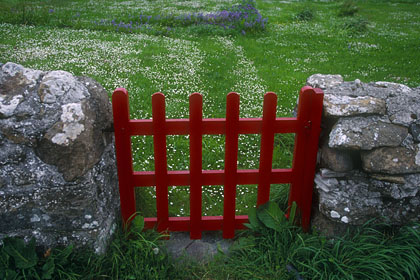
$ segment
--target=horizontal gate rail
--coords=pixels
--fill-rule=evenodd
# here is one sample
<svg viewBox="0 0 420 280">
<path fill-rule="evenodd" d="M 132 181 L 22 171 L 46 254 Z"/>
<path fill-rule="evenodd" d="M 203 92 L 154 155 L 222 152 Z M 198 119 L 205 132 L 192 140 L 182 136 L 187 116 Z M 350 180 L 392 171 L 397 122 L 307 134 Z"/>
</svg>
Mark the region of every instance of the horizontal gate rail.
<svg viewBox="0 0 420 280">
<path fill-rule="evenodd" d="M 237 129 L 239 134 L 261 134 L 262 129 L 261 118 L 244 118 L 239 120 Z M 130 134 L 134 136 L 139 135 L 153 135 L 153 120 L 130 120 L 127 127 Z M 206 135 L 211 135 L 226 134 L 226 128 L 225 119 L 203 119 L 202 124 L 202 133 Z M 166 127 L 167 135 L 189 135 L 189 119 L 166 119 Z M 273 133 L 293 133 L 297 131 L 298 122 L 296 118 L 277 118 L 273 124 Z"/>
<path fill-rule="evenodd" d="M 233 238 L 235 229 L 244 229 L 243 223 L 248 222 L 248 216 L 235 216 L 236 185 L 258 184 L 257 207 L 269 201 L 270 184 L 290 183 L 289 206 L 295 201 L 300 209 L 302 219 L 301 224 L 306 231 L 309 226 L 314 176 L 322 110 L 323 94 L 321 90 L 305 87 L 300 91 L 297 118 L 276 118 L 277 96 L 271 92 L 264 94 L 263 118 L 239 118 L 239 94 L 231 92 L 227 95 L 226 118 L 202 119 L 202 95 L 198 93 L 190 94 L 190 115 L 188 119 L 165 119 L 165 96 L 161 93 L 152 94 L 152 120 L 130 120 L 129 115 L 129 99 L 127 91 L 121 87 L 115 90 L 112 97 L 113 107 L 116 151 L 122 216 L 125 223 L 129 223 L 136 211 L 134 188 L 156 186 L 156 195 L 157 217 L 145 218 L 145 228 L 152 228 L 156 226 L 159 231 L 189 231 L 191 239 L 200 239 L 202 231 L 215 230 L 223 230 L 223 238 Z M 190 135 L 190 170 L 167 171 L 166 135 Z M 202 170 L 202 135 L 225 134 L 225 170 Z M 237 169 L 238 139 L 240 134 L 261 134 L 260 160 L 259 169 L 241 170 Z M 153 135 L 155 167 L 155 171 L 133 171 L 131 143 L 131 137 L 137 135 Z M 278 133 L 295 133 L 295 143 L 292 169 L 272 169 L 272 162 L 274 143 L 274 136 Z M 224 185 L 224 209 L 223 216 L 202 216 L 202 185 Z M 190 186 L 190 217 L 169 217 L 168 206 L 168 186 Z"/>
</svg>

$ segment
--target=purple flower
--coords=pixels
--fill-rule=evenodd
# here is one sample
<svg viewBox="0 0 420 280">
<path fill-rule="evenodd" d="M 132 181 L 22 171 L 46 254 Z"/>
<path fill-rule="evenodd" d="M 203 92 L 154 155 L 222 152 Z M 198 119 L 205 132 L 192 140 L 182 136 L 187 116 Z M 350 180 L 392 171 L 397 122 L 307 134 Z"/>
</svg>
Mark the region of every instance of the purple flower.
<svg viewBox="0 0 420 280">
<path fill-rule="evenodd" d="M 54 13 L 54 9 L 49 9 L 49 13 Z"/>
<path fill-rule="evenodd" d="M 246 35 L 246 34 L 245 30 L 243 30 L 241 31 L 242 35 Z"/>
</svg>

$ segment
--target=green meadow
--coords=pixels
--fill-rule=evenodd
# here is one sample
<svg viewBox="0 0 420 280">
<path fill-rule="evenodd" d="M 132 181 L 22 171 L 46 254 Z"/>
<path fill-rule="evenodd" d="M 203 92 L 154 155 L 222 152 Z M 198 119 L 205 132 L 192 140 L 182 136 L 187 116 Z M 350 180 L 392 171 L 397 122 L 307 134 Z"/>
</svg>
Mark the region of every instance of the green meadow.
<svg viewBox="0 0 420 280">
<path fill-rule="evenodd" d="M 415 87 L 420 86 L 420 2 L 413 0 L 297 1 L 259 0 L 244 3 L 240 0 L 189 0 L 179 1 L 155 0 L 0 0 L 0 63 L 14 62 L 30 68 L 45 70 L 64 70 L 78 76 L 89 76 L 101 83 L 110 96 L 115 88 L 124 87 L 129 91 L 131 119 L 151 118 L 151 95 L 156 92 L 165 93 L 167 118 L 188 118 L 188 95 L 196 91 L 204 95 L 203 118 L 221 118 L 225 116 L 226 94 L 232 91 L 238 92 L 241 98 L 240 117 L 261 117 L 264 92 L 272 91 L 278 94 L 277 116 L 283 117 L 292 115 L 299 91 L 311 74 L 340 74 L 347 80 L 359 79 L 363 82 L 388 81 Z M 231 256 L 222 256 L 210 264 L 178 266 L 169 262 L 167 256 L 140 253 L 135 250 L 151 250 L 160 242 L 141 234 L 142 241 L 125 240 L 122 232 L 111 247 L 111 256 L 99 259 L 85 252 L 83 256 L 73 253 L 69 257 L 76 263 L 86 261 L 92 272 L 86 279 L 295 279 L 294 272 L 288 273 L 285 265 L 291 264 L 307 279 L 420 279 L 419 227 L 391 230 L 384 234 L 370 227 L 355 237 L 348 236 L 341 240 L 327 240 L 315 234 L 304 234 L 289 224 L 285 224 L 284 230 L 258 229 L 256 237 L 246 236 Z M 183 170 L 189 167 L 188 140 L 187 136 L 167 136 L 168 170 Z M 224 169 L 224 136 L 203 136 L 203 169 Z M 243 169 L 257 169 L 259 162 L 259 135 L 242 135 L 239 139 L 238 168 Z M 153 140 L 149 136 L 132 137 L 134 168 L 139 171 L 154 169 Z M 273 168 L 290 168 L 292 159 L 294 135 L 276 135 Z M 206 185 L 203 189 L 203 215 L 221 215 L 223 211 L 223 187 Z M 175 216 L 189 216 L 188 187 L 169 187 L 170 215 Z M 237 214 L 246 214 L 256 203 L 256 186 L 238 186 Z M 144 216 L 155 216 L 155 190 L 151 188 L 137 189 L 138 211 Z M 243 12 L 249 3 L 263 18 L 241 18 L 230 25 L 220 11 Z M 288 185 L 273 185 L 271 196 L 284 210 L 286 206 Z M 63 272 L 57 279 L 78 279 L 88 272 L 64 265 Z M 139 270 L 149 269 L 150 274 L 136 274 L 128 265 Z M 410 247 L 403 238 L 417 239 L 417 245 Z M 120 255 L 125 247 L 130 257 Z M 107 270 L 112 263 L 113 273 Z M 365 258 L 373 260 L 371 266 Z"/>
</svg>

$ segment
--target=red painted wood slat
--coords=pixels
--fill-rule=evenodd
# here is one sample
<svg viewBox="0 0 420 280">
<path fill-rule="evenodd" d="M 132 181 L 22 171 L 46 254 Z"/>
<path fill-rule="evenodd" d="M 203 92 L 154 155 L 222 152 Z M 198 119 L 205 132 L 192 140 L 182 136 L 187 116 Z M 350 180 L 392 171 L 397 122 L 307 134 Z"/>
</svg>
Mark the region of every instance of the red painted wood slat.
<svg viewBox="0 0 420 280">
<path fill-rule="evenodd" d="M 190 95 L 189 102 L 190 100 L 189 107 L 190 113 L 189 117 L 190 151 L 190 215 L 191 219 L 190 224 L 190 239 L 201 239 L 202 227 L 201 219 L 202 217 L 202 183 L 203 185 L 202 176 L 202 95 L 198 93 L 194 93 Z"/>
<path fill-rule="evenodd" d="M 273 151 L 274 139 L 274 125 L 276 116 L 277 98 L 275 93 L 270 92 L 265 94 L 264 98 L 263 109 L 263 115 L 262 124 L 260 156 L 259 175 L 258 191 L 257 202 L 257 206 L 261 205 L 269 201 L 270 187 L 270 181 L 272 166 Z"/>
<path fill-rule="evenodd" d="M 262 124 L 262 118 L 241 118 L 238 123 L 238 134 L 261 134 Z M 225 119 L 202 119 L 202 131 L 203 135 L 214 135 L 225 134 L 226 130 L 225 123 Z M 188 135 L 189 131 L 189 119 L 166 119 L 166 125 L 167 135 Z M 129 133 L 132 135 L 153 135 L 153 127 L 152 120 L 129 120 Z M 296 118 L 276 118 L 274 125 L 274 133 L 296 133 L 298 125 Z"/>
<path fill-rule="evenodd" d="M 128 129 L 129 119 L 129 105 L 128 94 L 126 90 L 122 88 L 117 88 L 114 92 L 112 99 L 113 114 L 114 122 L 116 155 L 117 163 L 117 169 L 119 181 L 119 190 L 120 196 L 121 212 L 124 224 L 128 224 L 131 219 L 134 218 L 134 214 L 136 210 L 136 205 L 134 191 L 134 187 L 132 178 L 133 172 L 132 161 L 131 140 L 131 136 Z"/>
<path fill-rule="evenodd" d="M 154 171 L 136 171 L 132 177 L 133 185 L 137 187 L 142 187 L 155 186 L 156 184 Z M 224 170 L 202 170 L 202 185 L 223 185 L 225 176 Z M 187 169 L 183 171 L 168 171 L 168 186 L 186 186 L 190 185 L 190 173 Z M 292 169 L 272 169 L 271 173 L 270 184 L 281 184 L 290 183 L 292 180 Z M 258 175 L 259 170 L 237 170 L 237 185 L 258 184 Z"/>
<path fill-rule="evenodd" d="M 223 234 L 223 238 L 233 238 L 235 233 L 235 223 L 236 195 L 237 173 L 238 145 L 238 133 L 239 111 L 239 94 L 232 92 L 227 95 L 226 114 L 226 126 L 225 149 L 225 158 L 224 199 Z"/>
<path fill-rule="evenodd" d="M 202 231 L 209 231 L 222 230 L 223 226 L 223 216 L 206 216 L 202 218 L 203 224 Z M 168 226 L 169 224 L 169 231 L 188 231 L 190 227 L 190 217 L 169 217 Z M 235 229 L 243 229 L 247 228 L 242 224 L 249 223 L 248 216 L 244 215 L 236 216 L 235 215 L 234 224 Z M 152 229 L 156 227 L 157 221 L 157 217 L 151 217 L 149 218 L 145 218 L 145 229 Z"/>
<path fill-rule="evenodd" d="M 167 164 L 166 141 L 166 135 L 165 98 L 162 93 L 156 93 L 152 95 L 152 105 L 153 127 L 153 142 L 154 152 L 155 172 L 156 194 L 156 203 L 158 227 L 157 228 L 159 232 L 165 231 L 168 227 L 168 218 L 169 214 L 168 205 L 168 187 Z"/>
<path fill-rule="evenodd" d="M 321 89 L 316 89 L 306 86 L 300 90 L 297 118 L 299 125 L 299 129 L 295 137 L 294 157 L 292 165 L 293 175 L 289 196 L 289 207 L 295 200 L 301 215 L 301 225 L 305 231 L 309 229 L 309 223 L 312 201 L 313 183 L 316 161 L 322 111 L 323 93 Z"/>
</svg>

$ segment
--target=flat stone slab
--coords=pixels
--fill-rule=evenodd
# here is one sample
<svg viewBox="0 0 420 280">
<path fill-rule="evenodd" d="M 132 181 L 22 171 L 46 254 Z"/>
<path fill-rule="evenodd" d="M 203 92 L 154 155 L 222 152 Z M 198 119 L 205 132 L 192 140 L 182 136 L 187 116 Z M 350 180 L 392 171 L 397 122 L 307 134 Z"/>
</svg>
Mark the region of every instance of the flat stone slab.
<svg viewBox="0 0 420 280">
<path fill-rule="evenodd" d="M 324 115 L 327 117 L 341 117 L 361 115 L 366 115 L 373 114 L 384 115 L 386 112 L 386 102 L 382 99 L 376 98 L 368 96 L 360 96 L 356 97 L 346 96 L 338 96 L 330 94 L 325 94 L 323 103 L 324 105 Z"/>
<path fill-rule="evenodd" d="M 374 173 L 397 174 L 407 174 L 420 172 L 420 143 L 416 150 L 409 149 L 404 147 L 398 147 L 392 148 L 386 147 L 380 148 L 365 152 L 361 154 L 363 169 L 367 172 Z"/>
<path fill-rule="evenodd" d="M 401 94 L 391 97 L 386 100 L 387 106 L 387 111 L 390 119 L 392 123 L 399 124 L 406 126 L 410 126 L 412 123 L 417 121 L 420 117 L 420 90 L 407 90 L 405 94 Z"/>
<path fill-rule="evenodd" d="M 334 126 L 331 131 L 329 141 L 329 147 L 354 150 L 370 150 L 377 147 L 394 147 L 399 146 L 408 135 L 408 128 L 390 123 L 386 118 L 380 118 L 376 116 L 371 116 L 367 117 L 352 117 L 340 119 Z"/>
<path fill-rule="evenodd" d="M 325 89 L 337 86 L 343 83 L 343 77 L 340 75 L 330 75 L 318 74 L 314 74 L 307 79 L 307 85 L 312 86 L 310 87 Z"/>
<path fill-rule="evenodd" d="M 170 239 L 165 242 L 166 247 L 169 254 L 172 258 L 182 261 L 184 260 L 200 262 L 201 263 L 205 263 L 211 260 L 217 253 L 222 252 L 226 254 L 234 241 L 231 239 L 222 239 L 222 232 L 203 232 L 202 239 L 200 240 L 191 240 L 190 237 L 189 232 L 172 232 L 170 235 Z"/>
<path fill-rule="evenodd" d="M 410 221 L 418 221 L 420 214 L 418 210 L 420 203 L 419 194 L 420 174 L 409 174 L 397 176 L 387 176 L 384 179 L 381 174 L 370 176 L 363 172 L 357 171 L 349 172 L 344 176 L 340 173 L 336 174 L 340 177 L 333 178 L 333 173 L 323 169 L 323 173 L 317 173 L 315 177 L 315 183 L 319 196 L 319 210 L 325 218 L 338 223 L 357 225 L 361 225 L 372 218 L 376 218 L 380 220 L 384 218 L 389 223 L 397 225 L 405 224 Z"/>
<path fill-rule="evenodd" d="M 100 84 L 88 77 L 77 77 L 65 71 L 52 71 L 48 72 L 30 69 L 10 62 L 0 66 L 0 240 L 6 236 L 18 236 L 28 240 L 34 236 L 38 245 L 47 248 L 51 248 L 73 244 L 77 247 L 90 248 L 99 253 L 105 253 L 108 241 L 114 232 L 119 211 L 118 183 L 113 135 L 110 130 L 112 126 L 112 107 L 107 93 Z"/>
</svg>

